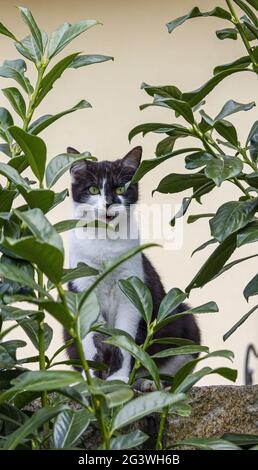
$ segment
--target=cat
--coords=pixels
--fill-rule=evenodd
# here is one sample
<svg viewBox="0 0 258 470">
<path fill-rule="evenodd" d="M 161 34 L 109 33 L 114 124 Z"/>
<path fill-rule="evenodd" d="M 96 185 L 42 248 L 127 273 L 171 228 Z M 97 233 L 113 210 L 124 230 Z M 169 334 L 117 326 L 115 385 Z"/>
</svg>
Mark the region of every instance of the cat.
<svg viewBox="0 0 258 470">
<path fill-rule="evenodd" d="M 142 148 L 139 146 L 134 148 L 122 158 L 114 161 L 104 161 L 80 160 L 74 163 L 71 168 L 71 182 L 73 213 L 74 218 L 80 219 L 85 206 L 94 212 L 98 211 L 98 219 L 110 224 L 114 219 L 120 221 L 119 209 L 123 208 L 126 214 L 134 228 L 136 223 L 131 208 L 138 202 L 138 184 L 128 184 L 131 180 L 141 162 Z M 122 264 L 106 277 L 98 286 L 96 292 L 100 308 L 99 320 L 104 322 L 109 326 L 122 330 L 131 335 L 135 340 L 137 344 L 143 344 L 146 336 L 146 326 L 138 311 L 121 290 L 118 284 L 119 280 L 137 276 L 147 285 L 151 292 L 153 300 L 153 320 L 157 315 L 159 306 L 165 295 L 165 291 L 159 276 L 153 266 L 144 253 L 141 252 Z M 70 267 L 75 268 L 79 262 L 83 262 L 97 269 L 102 268 L 103 263 L 112 261 L 117 257 L 140 244 L 138 232 L 136 237 L 122 237 L 115 239 L 100 239 L 88 234 L 88 228 L 76 228 L 70 232 Z M 134 361 L 129 353 L 107 344 L 103 340 L 107 339 L 100 333 L 90 332 L 83 341 L 83 347 L 87 359 L 105 363 L 108 367 L 108 372 L 91 371 L 92 376 L 96 375 L 102 379 L 128 381 Z M 154 338 L 171 337 L 186 338 L 200 345 L 200 332 L 193 315 L 187 315 L 175 320 L 157 332 Z M 160 359 L 156 361 L 161 374 L 173 376 L 177 370 L 193 356 L 179 356 L 174 358 Z M 69 289 L 76 292 L 85 291 L 91 284 L 96 277 L 90 276 L 74 280 L 69 285 Z M 165 344 L 153 343 L 148 351 L 150 355 L 172 346 L 171 344 Z M 184 312 L 188 307 L 182 303 L 173 313 Z M 69 351 L 70 358 L 77 358 L 76 350 L 72 346 Z M 80 153 L 69 146 L 67 153 Z"/>
</svg>

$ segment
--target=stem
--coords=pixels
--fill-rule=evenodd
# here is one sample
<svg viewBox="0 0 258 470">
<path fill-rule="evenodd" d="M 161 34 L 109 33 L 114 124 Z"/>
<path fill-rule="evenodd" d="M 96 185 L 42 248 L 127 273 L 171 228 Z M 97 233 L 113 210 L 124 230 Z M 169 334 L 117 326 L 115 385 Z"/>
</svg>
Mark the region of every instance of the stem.
<svg viewBox="0 0 258 470">
<path fill-rule="evenodd" d="M 247 38 L 244 30 L 236 12 L 232 4 L 231 0 L 226 0 L 229 9 L 232 16 L 232 20 L 236 27 L 241 37 L 245 47 L 251 60 L 253 65 L 256 72 L 257 74 L 257 69 L 258 65 L 257 63 L 251 47 Z"/>
<path fill-rule="evenodd" d="M 163 448 L 163 438 L 165 426 L 169 409 L 168 407 L 165 407 L 162 412 L 160 421 L 158 434 L 156 444 L 156 450 L 162 450 Z"/>
<path fill-rule="evenodd" d="M 39 305 L 39 307 L 38 308 L 42 315 L 38 322 L 39 329 L 38 333 L 39 343 L 39 366 L 41 371 L 46 369 L 45 348 L 45 330 L 44 319 L 45 317 Z M 43 391 L 41 395 L 41 399 L 42 407 L 44 407 L 48 405 L 48 396 L 47 391 Z M 38 271 L 38 283 L 42 288 L 43 286 L 43 274 L 39 269 Z M 39 298 L 43 296 L 39 293 Z"/>
<path fill-rule="evenodd" d="M 23 126 L 23 130 L 27 131 L 30 122 L 33 116 L 36 107 L 35 104 L 36 100 L 41 84 L 43 78 L 44 72 L 48 64 L 48 62 L 43 63 L 38 69 L 38 75 L 37 80 L 34 91 L 30 97 L 29 104 L 25 119 L 24 120 Z"/>
<path fill-rule="evenodd" d="M 102 409 L 100 400 L 94 395 L 92 395 L 92 401 L 95 413 L 103 439 L 103 449 L 108 450 L 110 447 L 110 436 L 109 432 L 105 423 L 104 415 Z M 86 380 L 89 386 L 93 386 L 93 380 L 90 373 L 90 370 L 87 359 L 86 359 L 83 348 L 82 343 L 77 330 L 76 331 L 74 337 L 75 343 L 81 364 L 82 367 L 85 374 Z M 56 286 L 61 300 L 69 317 L 75 322 L 76 318 L 71 314 L 67 303 L 64 291 L 61 285 L 59 284 Z"/>
<path fill-rule="evenodd" d="M 236 185 L 245 195 L 246 196 L 250 199 L 251 197 L 244 187 L 239 180 L 236 179 L 238 178 L 232 178 L 234 179 L 230 179 L 229 181 Z"/>
</svg>

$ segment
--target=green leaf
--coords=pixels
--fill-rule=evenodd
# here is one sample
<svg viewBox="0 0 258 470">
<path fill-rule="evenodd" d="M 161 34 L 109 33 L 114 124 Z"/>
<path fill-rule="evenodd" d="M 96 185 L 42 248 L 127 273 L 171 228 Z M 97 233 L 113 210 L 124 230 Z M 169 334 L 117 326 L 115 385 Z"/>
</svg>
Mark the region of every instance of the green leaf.
<svg viewBox="0 0 258 470">
<path fill-rule="evenodd" d="M 135 183 L 139 181 L 144 175 L 153 169 L 157 166 L 170 158 L 181 154 L 185 154 L 189 152 L 198 151 L 202 149 L 194 148 L 184 148 L 186 149 L 181 149 L 173 152 L 169 155 L 167 155 L 157 158 L 142 161 L 142 162 L 134 175 L 132 180 L 131 183 Z"/>
<path fill-rule="evenodd" d="M 60 233 L 71 230 L 77 227 L 78 225 L 78 219 L 67 219 L 69 220 L 65 220 L 58 222 L 55 224 L 53 226 L 58 233 Z"/>
<path fill-rule="evenodd" d="M 187 223 L 190 224 L 195 222 L 199 220 L 199 219 L 206 218 L 210 218 L 214 216 L 216 214 L 212 213 L 201 213 L 203 214 L 198 214 L 190 215 L 187 220 Z"/>
<path fill-rule="evenodd" d="M 10 87 L 8 88 L 2 89 L 2 91 L 4 95 L 8 100 L 11 105 L 18 115 L 24 120 L 26 115 L 26 105 L 23 97 L 18 89 L 14 87 Z"/>
<path fill-rule="evenodd" d="M 150 106 L 164 106 L 173 109 L 179 116 L 183 116 L 186 121 L 191 124 L 195 123 L 194 122 L 194 118 L 193 113 L 189 104 L 184 101 L 168 98 L 158 97 L 154 99 L 153 103 L 141 105 L 140 108 L 142 110 Z"/>
<path fill-rule="evenodd" d="M 258 132 L 258 121 L 255 121 L 248 135 L 246 142 L 246 147 L 248 144 L 252 139 Z"/>
<path fill-rule="evenodd" d="M 202 287 L 212 280 L 217 273 L 222 269 L 225 263 L 230 257 L 235 250 L 236 246 L 236 236 L 237 235 L 233 234 L 224 241 L 217 247 L 194 277 L 190 283 L 185 290 L 188 293 L 194 288 Z"/>
<path fill-rule="evenodd" d="M 183 292 L 180 289 L 176 288 L 172 288 L 166 295 L 163 299 L 160 305 L 157 317 L 157 323 L 161 322 L 164 319 L 168 316 L 186 299 L 187 295 L 187 294 Z"/>
<path fill-rule="evenodd" d="M 78 53 L 74 53 L 62 59 L 61 61 L 54 65 L 54 67 L 46 74 L 41 83 L 41 84 L 37 97 L 35 104 L 37 107 L 52 88 L 56 80 L 60 78 L 64 71 L 69 67 L 72 62 L 78 55 Z"/>
<path fill-rule="evenodd" d="M 16 448 L 20 442 L 28 436 L 37 431 L 45 422 L 50 420 L 58 414 L 63 410 L 63 406 L 58 406 L 49 408 L 47 407 L 38 410 L 21 426 L 15 431 L 6 438 L 3 449 L 8 450 L 12 450 Z"/>
<path fill-rule="evenodd" d="M 50 59 L 54 56 L 58 54 L 63 49 L 74 39 L 81 34 L 86 31 L 90 28 L 100 23 L 95 20 L 83 20 L 79 22 L 72 25 L 68 23 L 63 24 L 55 31 L 51 34 L 49 42 L 48 51 L 48 56 Z"/>
<path fill-rule="evenodd" d="M 255 102 L 254 101 L 245 104 L 239 103 L 233 100 L 228 100 L 224 105 L 219 113 L 215 118 L 214 121 L 220 121 L 224 119 L 226 117 L 235 113 L 242 111 L 247 111 L 251 109 L 256 106 Z"/>
<path fill-rule="evenodd" d="M 17 365 L 17 363 L 16 352 L 18 348 L 21 348 L 26 346 L 26 342 L 19 340 L 8 340 L 10 341 L 2 342 L 0 344 L 0 368 L 3 369 L 11 368 Z M 0 397 L 0 402 L 2 398 L 2 394 Z M 2 402 L 6 401 L 3 398 Z"/>
<path fill-rule="evenodd" d="M 165 350 L 163 350 L 153 355 L 152 354 L 152 358 L 164 358 L 173 356 L 184 355 L 189 355 L 198 353 L 203 352 L 208 352 L 209 350 L 210 349 L 204 346 L 194 345 L 188 345 L 184 346 L 175 348 L 169 348 Z"/>
<path fill-rule="evenodd" d="M 205 173 L 206 177 L 213 180 L 217 186 L 221 186 L 222 182 L 238 175 L 242 172 L 243 168 L 243 162 L 238 158 L 224 155 L 219 158 L 210 160 L 207 164 L 205 168 Z"/>
<path fill-rule="evenodd" d="M 39 240 L 48 244 L 56 248 L 63 254 L 64 250 L 63 249 L 63 244 L 62 239 L 44 215 L 40 209 L 36 208 L 23 212 L 15 210 L 15 214 L 25 223 L 35 236 Z"/>
<path fill-rule="evenodd" d="M 198 7 L 194 7 L 188 14 L 171 21 L 166 25 L 169 33 L 170 33 L 177 27 L 181 25 L 186 21 L 189 19 L 199 17 L 215 17 L 225 19 L 231 21 L 231 14 L 226 10 L 220 7 L 217 7 L 210 11 L 205 12 L 201 12 L 199 8 Z"/>
<path fill-rule="evenodd" d="M 162 193 L 175 193 L 183 191 L 190 188 L 196 189 L 203 185 L 208 181 L 205 175 L 201 173 L 183 174 L 171 173 L 163 178 L 160 182 L 158 186 L 155 191 Z"/>
<path fill-rule="evenodd" d="M 221 437 L 224 439 L 234 444 L 242 446 L 251 445 L 253 445 L 257 443 L 258 441 L 258 439 L 257 435 L 247 434 L 226 433 Z"/>
<path fill-rule="evenodd" d="M 113 57 L 109 56 L 94 54 L 96 55 L 81 55 L 75 58 L 73 62 L 71 63 L 69 67 L 72 68 L 76 69 L 82 67 L 97 63 L 99 63 L 111 60 L 113 61 L 114 59 Z"/>
<path fill-rule="evenodd" d="M 20 188 L 20 191 L 28 205 L 31 209 L 37 208 L 41 209 L 43 213 L 47 213 L 48 211 L 53 205 L 55 197 L 55 193 L 53 191 L 44 189 L 36 189 L 29 191 L 25 191 Z"/>
<path fill-rule="evenodd" d="M 245 16 L 243 16 L 242 19 L 243 25 L 250 31 L 251 35 L 250 41 L 251 40 L 258 39 L 258 28 Z"/>
<path fill-rule="evenodd" d="M 67 170 L 72 166 L 72 164 L 78 161 L 83 160 L 90 157 L 90 153 L 85 153 L 83 154 L 62 154 L 58 155 L 51 160 L 47 166 L 46 171 L 46 183 L 49 188 L 52 187 L 65 172 Z"/>
<path fill-rule="evenodd" d="M 4 35 L 11 38 L 12 39 L 16 41 L 17 40 L 15 36 L 2 24 L 4 23 L 0 23 L 0 34 Z"/>
<path fill-rule="evenodd" d="M 69 448 L 73 447 L 87 428 L 93 416 L 85 409 L 75 411 L 70 409 L 66 409 L 68 410 L 61 411 L 57 417 L 54 424 L 53 436 L 54 444 L 55 448 L 59 449 L 65 448 Z"/>
<path fill-rule="evenodd" d="M 258 0 L 245 0 L 254 8 L 255 8 L 256 11 L 258 11 Z"/>
<path fill-rule="evenodd" d="M 217 73 L 223 72 L 227 70 L 243 68 L 244 69 L 248 67 L 250 65 L 251 61 L 250 57 L 248 56 L 244 56 L 230 63 L 228 63 L 221 65 L 215 67 L 213 71 L 214 75 L 219 74 Z"/>
<path fill-rule="evenodd" d="M 89 108 L 91 107 L 90 103 L 84 100 L 82 100 L 77 104 L 73 107 L 66 110 L 55 115 L 46 115 L 41 117 L 35 121 L 30 125 L 29 130 L 30 134 L 32 134 L 37 135 L 53 123 L 62 117 L 68 114 L 70 114 L 76 111 L 82 109 Z"/>
<path fill-rule="evenodd" d="M 16 191 L 7 189 L 2 189 L 0 186 L 0 212 L 9 212 L 11 209 L 13 201 L 16 195 Z"/>
<path fill-rule="evenodd" d="M 190 92 L 184 93 L 183 92 L 182 99 L 183 100 L 187 102 L 188 102 L 191 107 L 192 105 L 192 107 L 196 105 L 208 95 L 219 83 L 227 77 L 235 73 L 246 71 L 246 70 L 240 67 L 235 67 L 233 68 L 229 68 L 218 73 L 199 88 Z"/>
<path fill-rule="evenodd" d="M 202 167 L 208 162 L 214 160 L 214 156 L 208 153 L 209 152 L 200 151 L 186 156 L 185 159 L 185 165 L 186 169 L 194 169 Z"/>
<path fill-rule="evenodd" d="M 149 393 L 136 398 L 125 405 L 116 415 L 114 419 L 112 429 L 111 431 L 112 433 L 117 430 L 136 421 L 153 412 L 156 412 L 160 410 L 165 407 L 173 405 L 183 401 L 185 398 L 185 394 L 171 394 L 161 391 Z"/>
<path fill-rule="evenodd" d="M 20 325 L 30 339 L 35 348 L 39 351 L 39 325 L 37 320 L 34 320 L 30 319 L 26 321 L 20 321 Z M 46 323 L 44 323 L 44 340 L 45 350 L 46 352 L 52 340 L 53 335 L 53 331 L 51 327 Z"/>
<path fill-rule="evenodd" d="M 173 98 L 181 100 L 182 92 L 175 86 L 166 85 L 164 86 L 151 86 L 145 83 L 141 83 L 141 89 L 145 89 L 146 93 L 153 97 L 156 95 L 167 98 Z"/>
<path fill-rule="evenodd" d="M 0 66 L 0 76 L 2 77 L 14 79 L 15 81 L 19 83 L 19 84 L 27 94 L 31 94 L 33 92 L 33 88 L 28 78 L 24 76 L 27 69 L 26 63 L 22 60 L 18 59 L 19 60 L 5 60 L 2 66 Z"/>
<path fill-rule="evenodd" d="M 41 183 L 44 177 L 47 150 L 44 142 L 41 138 L 32 135 L 28 133 L 22 129 L 16 126 L 11 126 L 9 130 L 11 134 L 23 151 L 27 159 L 34 174 Z"/>
<path fill-rule="evenodd" d="M 160 389 L 160 382 L 159 373 L 156 365 L 149 355 L 135 343 L 133 339 L 128 336 L 121 335 L 117 335 L 110 338 L 105 341 L 107 343 L 118 347 L 123 349 L 131 354 L 134 358 L 140 362 L 143 367 L 147 369 L 154 381 L 157 388 Z"/>
<path fill-rule="evenodd" d="M 211 374 L 217 374 L 234 382 L 237 377 L 237 371 L 233 369 L 225 367 L 217 368 L 218 369 L 213 369 L 209 367 L 205 367 L 192 374 L 188 373 L 185 377 L 175 389 L 173 388 L 174 392 L 177 393 L 186 392 L 194 385 L 200 380 L 204 377 Z M 191 369 L 191 363 L 189 363 L 184 366 L 185 371 Z M 176 380 L 177 374 L 181 373 L 183 368 L 181 368 L 177 373 L 174 380 Z M 194 363 L 196 361 L 191 361 Z M 203 359 L 205 358 L 200 358 Z"/>
<path fill-rule="evenodd" d="M 1 163 L 0 161 L 0 174 L 1 174 L 7 178 L 10 182 L 14 183 L 14 185 L 23 187 L 26 190 L 30 191 L 31 189 L 30 185 L 28 184 L 26 180 L 22 178 L 16 169 L 11 167 L 9 164 Z"/>
<path fill-rule="evenodd" d="M 32 391 L 38 391 L 53 390 L 57 389 L 61 387 L 71 386 L 82 383 L 85 383 L 83 377 L 79 372 L 71 371 L 60 371 L 56 370 L 54 371 L 49 370 L 47 371 L 30 371 L 23 374 L 12 380 L 12 384 L 15 390 Z"/>
<path fill-rule="evenodd" d="M 71 281 L 82 277 L 89 276 L 96 276 L 99 272 L 94 268 L 90 266 L 85 263 L 81 262 L 80 264 L 79 262 L 76 268 L 68 269 L 64 270 L 64 274 L 61 280 L 62 283 L 70 282 Z M 77 222 L 78 224 L 78 219 Z"/>
<path fill-rule="evenodd" d="M 77 332 L 81 340 L 83 340 L 90 330 L 91 326 L 97 321 L 100 311 L 100 309 L 96 294 L 93 291 L 88 297 L 80 309 L 80 312 L 77 318 Z"/>
<path fill-rule="evenodd" d="M 42 53 L 37 44 L 33 36 L 26 36 L 25 38 L 20 41 L 15 42 L 15 46 L 19 53 L 28 59 L 36 64 L 37 67 L 40 62 L 42 57 Z M 45 49 L 48 41 L 48 37 L 46 33 L 44 31 L 40 30 L 43 46 L 44 51 Z"/>
<path fill-rule="evenodd" d="M 238 32 L 236 28 L 224 28 L 220 30 L 217 30 L 216 32 L 216 36 L 221 40 L 228 39 L 237 40 L 238 36 Z"/>
<path fill-rule="evenodd" d="M 173 445 L 174 446 L 178 446 L 182 445 L 187 446 L 192 446 L 198 449 L 205 450 L 241 450 L 238 446 L 223 439 L 209 438 L 194 438 L 190 439 L 185 439 L 180 441 L 176 441 Z"/>
<path fill-rule="evenodd" d="M 33 38 L 42 55 L 43 55 L 44 50 L 42 36 L 41 32 L 37 24 L 36 23 L 32 14 L 27 8 L 22 7 L 18 7 L 21 14 L 21 16 L 29 28 Z"/>
<path fill-rule="evenodd" d="M 258 198 L 252 198 L 254 199 L 243 201 L 234 201 L 228 202 L 222 205 L 218 210 L 216 214 L 210 221 L 211 235 L 215 238 L 220 242 L 224 241 L 228 237 L 233 233 L 244 227 L 249 222 L 253 219 L 258 203 Z"/>
<path fill-rule="evenodd" d="M 110 445 L 110 449 L 113 450 L 118 450 L 129 449 L 135 447 L 137 447 L 144 443 L 149 437 L 148 435 L 139 430 L 138 430 L 119 436 L 111 439 Z"/>
<path fill-rule="evenodd" d="M 227 333 L 223 335 L 223 340 L 226 341 L 241 325 L 251 316 L 253 312 L 257 310 L 258 306 L 258 305 L 256 305 L 239 320 L 233 325 Z"/>
<path fill-rule="evenodd" d="M 105 395 L 106 404 L 109 409 L 124 405 L 124 404 L 130 400 L 134 397 L 134 391 L 129 388 L 123 388 L 112 392 Z"/>
<path fill-rule="evenodd" d="M 153 306 L 152 296 L 150 291 L 148 287 L 142 282 L 142 280 L 135 276 L 131 276 L 131 277 L 125 280 L 119 280 L 119 286 L 122 291 L 129 299 L 134 305 L 143 318 L 146 323 L 149 324 L 152 318 Z"/>
<path fill-rule="evenodd" d="M 223 120 L 222 121 L 218 121 L 214 123 L 214 127 L 219 134 L 227 141 L 233 145 L 233 146 L 238 147 L 238 140 L 237 133 L 235 128 L 229 121 Z"/>
<path fill-rule="evenodd" d="M 183 132 L 184 128 L 188 133 L 188 129 L 183 127 L 176 124 L 156 123 L 148 123 L 146 124 L 141 124 L 133 128 L 130 132 L 128 137 L 129 141 L 130 142 L 137 135 L 141 133 L 144 136 L 150 132 L 158 133 L 167 133 L 172 131 L 173 130 L 180 130 Z"/>
<path fill-rule="evenodd" d="M 254 221 L 247 225 L 244 229 L 240 230 L 237 234 L 237 247 L 243 246 L 244 245 L 248 243 L 252 243 L 258 241 L 258 222 Z"/>
<path fill-rule="evenodd" d="M 1 262 L 0 265 L 0 277 L 2 277 L 11 280 L 15 282 L 21 283 L 25 286 L 29 287 L 34 290 L 35 290 L 45 296 L 51 297 L 44 288 L 37 284 L 32 277 L 19 267 L 17 267 L 14 265 Z"/>
<path fill-rule="evenodd" d="M 155 154 L 158 157 L 160 157 L 164 155 L 169 155 L 172 153 L 176 139 L 176 137 L 172 137 L 170 136 L 163 139 L 158 143 L 156 147 Z"/>
<path fill-rule="evenodd" d="M 246 286 L 243 292 L 245 298 L 248 302 L 250 297 L 258 294 L 258 275 L 255 275 L 249 282 Z"/>
<path fill-rule="evenodd" d="M 235 266 L 235 265 L 247 260 L 251 259 L 258 256 L 258 254 L 254 254 L 246 257 L 235 260 L 232 262 L 225 265 L 214 278 L 214 279 L 230 269 Z"/>
</svg>

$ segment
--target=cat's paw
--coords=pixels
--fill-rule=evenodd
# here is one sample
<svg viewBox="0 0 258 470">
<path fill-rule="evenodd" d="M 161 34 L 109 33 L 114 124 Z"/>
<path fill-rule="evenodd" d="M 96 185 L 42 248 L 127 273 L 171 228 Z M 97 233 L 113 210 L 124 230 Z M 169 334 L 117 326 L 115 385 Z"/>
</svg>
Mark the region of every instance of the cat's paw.
<svg viewBox="0 0 258 470">
<path fill-rule="evenodd" d="M 105 380 L 109 381 L 114 380 L 119 380 L 123 382 L 128 383 L 129 379 L 129 377 L 124 375 L 122 375 L 116 372 L 116 373 L 113 374 L 106 378 L 108 379 Z"/>
</svg>

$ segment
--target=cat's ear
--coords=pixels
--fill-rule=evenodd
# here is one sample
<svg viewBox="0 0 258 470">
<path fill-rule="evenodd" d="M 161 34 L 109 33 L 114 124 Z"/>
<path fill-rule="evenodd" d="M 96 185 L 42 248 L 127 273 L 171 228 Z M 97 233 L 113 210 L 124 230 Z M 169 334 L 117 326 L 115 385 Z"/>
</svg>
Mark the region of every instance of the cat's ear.
<svg viewBox="0 0 258 470">
<path fill-rule="evenodd" d="M 140 164 L 142 155 L 142 148 L 141 146 L 137 146 L 128 152 L 122 160 L 122 163 L 127 166 L 134 168 L 136 171 Z"/>
<path fill-rule="evenodd" d="M 67 153 L 74 154 L 80 154 L 80 152 L 74 148 L 72 147 L 67 147 Z"/>
</svg>

